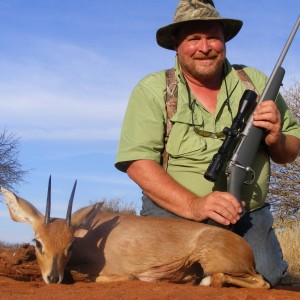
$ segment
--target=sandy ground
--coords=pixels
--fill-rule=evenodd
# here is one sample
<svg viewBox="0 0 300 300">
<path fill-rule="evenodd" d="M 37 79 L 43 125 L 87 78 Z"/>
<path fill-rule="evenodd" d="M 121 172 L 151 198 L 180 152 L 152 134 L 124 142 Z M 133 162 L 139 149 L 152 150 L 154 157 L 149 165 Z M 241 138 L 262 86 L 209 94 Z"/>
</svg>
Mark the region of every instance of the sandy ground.
<svg viewBox="0 0 300 300">
<path fill-rule="evenodd" d="M 22 247 L 15 249 L 0 248 L 0 299 L 10 300 L 11 299 L 46 299 L 65 299 L 63 300 L 76 299 L 148 299 L 194 299 L 251 300 L 258 299 L 271 300 L 300 299 L 300 288 L 284 286 L 269 290 L 237 288 L 218 288 L 195 286 L 189 284 L 149 283 L 137 281 L 133 281 L 112 283 L 94 283 L 86 282 L 79 278 L 74 277 L 76 283 L 68 284 L 62 284 L 48 285 L 43 282 L 36 261 L 33 247 L 28 245 L 22 245 Z"/>
</svg>

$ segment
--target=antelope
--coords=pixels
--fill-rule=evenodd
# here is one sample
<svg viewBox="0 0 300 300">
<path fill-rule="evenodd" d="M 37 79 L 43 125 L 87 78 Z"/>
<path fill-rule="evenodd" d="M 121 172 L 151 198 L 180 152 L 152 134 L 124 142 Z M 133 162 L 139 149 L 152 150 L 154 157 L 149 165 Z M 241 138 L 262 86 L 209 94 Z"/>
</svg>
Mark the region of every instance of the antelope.
<svg viewBox="0 0 300 300">
<path fill-rule="evenodd" d="M 250 247 L 244 239 L 230 231 L 222 228 L 196 222 L 169 218 L 149 217 L 111 213 L 104 213 L 100 211 L 103 203 L 97 203 L 80 209 L 72 214 L 71 210 L 77 181 L 75 181 L 69 202 L 66 219 L 50 218 L 51 194 L 51 175 L 48 184 L 48 192 L 45 216 L 41 213 L 29 202 L 19 197 L 5 188 L 1 188 L 9 210 L 11 218 L 15 221 L 31 224 L 35 235 L 34 239 L 36 243 L 36 255 L 44 281 L 48 284 L 62 282 L 66 268 L 76 268 L 76 271 L 87 276 L 92 282 L 104 282 L 138 280 L 151 282 L 164 281 L 177 283 L 192 282 L 202 285 L 218 287 L 231 285 L 242 287 L 270 289 L 270 285 L 255 270 L 254 257 Z"/>
</svg>

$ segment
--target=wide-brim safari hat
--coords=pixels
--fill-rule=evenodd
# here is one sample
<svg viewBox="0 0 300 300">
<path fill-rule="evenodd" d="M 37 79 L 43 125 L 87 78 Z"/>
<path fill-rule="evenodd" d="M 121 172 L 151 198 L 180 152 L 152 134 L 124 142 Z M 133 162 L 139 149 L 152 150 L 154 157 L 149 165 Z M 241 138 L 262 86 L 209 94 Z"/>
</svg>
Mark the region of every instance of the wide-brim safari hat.
<svg viewBox="0 0 300 300">
<path fill-rule="evenodd" d="M 166 49 L 175 50 L 174 45 L 174 34 L 182 25 L 186 23 L 203 22 L 218 22 L 222 25 L 224 33 L 225 42 L 230 40 L 237 35 L 241 28 L 243 24 L 241 20 L 225 18 L 222 18 L 216 9 L 212 0 L 180 0 L 175 12 L 173 22 L 172 24 L 165 26 L 159 29 L 156 34 L 156 38 L 158 45 Z"/>
</svg>

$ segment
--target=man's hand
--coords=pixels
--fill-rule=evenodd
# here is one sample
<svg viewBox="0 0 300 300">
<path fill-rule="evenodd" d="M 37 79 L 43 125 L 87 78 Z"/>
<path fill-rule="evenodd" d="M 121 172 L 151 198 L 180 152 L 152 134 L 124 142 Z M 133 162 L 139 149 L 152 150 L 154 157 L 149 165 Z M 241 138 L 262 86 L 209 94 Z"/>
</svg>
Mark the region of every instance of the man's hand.
<svg viewBox="0 0 300 300">
<path fill-rule="evenodd" d="M 209 218 L 221 224 L 226 225 L 235 224 L 240 218 L 239 214 L 243 212 L 239 202 L 234 196 L 229 193 L 225 192 L 219 192 L 215 191 L 205 196 L 200 198 L 196 198 L 191 202 L 190 211 L 191 215 L 194 220 L 202 221 Z"/>
<path fill-rule="evenodd" d="M 300 146 L 300 140 L 296 137 L 286 134 L 282 134 L 281 129 L 281 115 L 274 101 L 268 100 L 258 105 L 253 115 L 254 120 L 253 123 L 254 126 L 260 127 L 266 130 L 265 143 L 268 149 L 269 154 L 271 158 L 274 162 L 282 164 L 289 163 L 295 160 L 299 154 Z"/>
<path fill-rule="evenodd" d="M 267 133 L 265 137 L 265 142 L 267 146 L 270 146 L 279 144 L 282 142 L 281 125 L 281 115 L 274 101 L 270 100 L 264 101 L 258 105 L 253 114 L 254 120 L 253 125 L 261 128 L 265 128 Z"/>
</svg>

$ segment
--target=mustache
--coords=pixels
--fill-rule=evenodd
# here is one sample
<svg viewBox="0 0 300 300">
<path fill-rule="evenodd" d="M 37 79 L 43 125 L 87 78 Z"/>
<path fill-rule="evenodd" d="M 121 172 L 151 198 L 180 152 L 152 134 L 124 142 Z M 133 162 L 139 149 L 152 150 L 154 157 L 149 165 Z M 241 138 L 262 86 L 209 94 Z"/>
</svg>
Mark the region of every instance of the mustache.
<svg viewBox="0 0 300 300">
<path fill-rule="evenodd" d="M 214 51 L 212 52 L 210 52 L 206 54 L 202 53 L 196 53 L 193 57 L 194 59 L 201 60 L 214 59 L 218 57 L 218 54 Z"/>
</svg>

